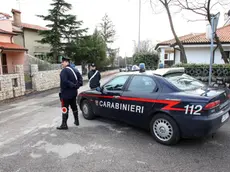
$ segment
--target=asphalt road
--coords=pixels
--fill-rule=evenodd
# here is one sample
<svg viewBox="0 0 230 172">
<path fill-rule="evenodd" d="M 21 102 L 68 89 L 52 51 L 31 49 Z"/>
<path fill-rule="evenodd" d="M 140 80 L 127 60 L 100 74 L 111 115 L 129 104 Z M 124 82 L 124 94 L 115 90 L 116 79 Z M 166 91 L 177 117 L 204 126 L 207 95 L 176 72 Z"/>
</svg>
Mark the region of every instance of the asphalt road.
<svg viewBox="0 0 230 172">
<path fill-rule="evenodd" d="M 230 172 L 230 127 L 229 122 L 220 129 L 213 138 L 209 137 L 201 140 L 182 140 L 178 145 L 170 147 L 161 145 L 155 142 L 149 133 L 140 129 L 131 127 L 121 123 L 101 118 L 91 121 L 86 121 L 80 113 L 80 127 L 75 127 L 73 123 L 73 117 L 70 113 L 69 126 L 69 131 L 57 131 L 55 127 L 61 124 L 61 112 L 59 99 L 57 92 L 49 95 L 42 93 L 6 104 L 0 105 L 0 172 L 124 172 L 198 172 Z M 87 89 L 87 86 L 83 86 L 80 91 Z M 108 77 L 102 81 L 110 79 Z"/>
</svg>

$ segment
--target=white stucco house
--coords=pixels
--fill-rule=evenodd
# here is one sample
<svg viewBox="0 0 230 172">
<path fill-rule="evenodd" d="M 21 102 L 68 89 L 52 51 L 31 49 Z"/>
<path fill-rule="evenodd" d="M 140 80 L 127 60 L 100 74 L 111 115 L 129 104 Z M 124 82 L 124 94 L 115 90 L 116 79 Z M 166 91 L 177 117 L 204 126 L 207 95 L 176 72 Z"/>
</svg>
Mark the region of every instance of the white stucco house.
<svg viewBox="0 0 230 172">
<path fill-rule="evenodd" d="M 208 64 L 210 61 L 210 42 L 206 37 L 206 33 L 202 33 L 200 34 L 190 34 L 180 37 L 179 38 L 184 46 L 187 57 L 188 64 L 189 63 Z M 173 64 L 177 64 L 181 62 L 180 55 L 180 51 L 177 49 L 178 47 L 174 38 L 171 40 L 165 41 L 157 44 L 155 48 L 160 54 L 160 58 L 161 62 L 170 66 Z M 225 26 L 217 29 L 217 34 L 219 37 L 225 52 L 226 52 L 226 54 L 230 59 L 230 24 L 229 24 Z M 220 50 L 216 47 L 214 58 L 214 63 L 219 64 L 223 64 L 224 62 L 221 55 Z M 216 46 L 216 44 L 214 44 L 214 49 Z"/>
</svg>

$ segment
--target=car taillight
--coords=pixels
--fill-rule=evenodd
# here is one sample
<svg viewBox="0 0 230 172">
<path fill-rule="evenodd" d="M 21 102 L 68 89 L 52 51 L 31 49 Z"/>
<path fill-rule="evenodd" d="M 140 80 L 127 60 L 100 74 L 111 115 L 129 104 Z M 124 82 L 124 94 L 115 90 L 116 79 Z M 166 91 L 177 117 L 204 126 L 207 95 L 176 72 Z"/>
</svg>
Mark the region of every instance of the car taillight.
<svg viewBox="0 0 230 172">
<path fill-rule="evenodd" d="M 214 108 L 218 106 L 219 104 L 220 106 L 220 100 L 216 100 L 218 101 L 211 102 L 207 104 L 204 108 L 204 109 L 209 110 Z"/>
<path fill-rule="evenodd" d="M 230 99 L 230 94 L 228 94 L 228 98 Z"/>
</svg>

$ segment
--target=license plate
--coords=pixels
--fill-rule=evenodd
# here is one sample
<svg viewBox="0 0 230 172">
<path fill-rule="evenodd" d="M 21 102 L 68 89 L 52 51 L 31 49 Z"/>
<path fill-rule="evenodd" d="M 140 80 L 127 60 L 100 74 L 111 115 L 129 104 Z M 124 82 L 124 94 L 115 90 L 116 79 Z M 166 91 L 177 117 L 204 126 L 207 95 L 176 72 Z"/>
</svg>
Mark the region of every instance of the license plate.
<svg viewBox="0 0 230 172">
<path fill-rule="evenodd" d="M 224 115 L 223 114 L 221 122 L 223 123 L 225 121 L 229 118 L 229 113 L 228 113 Z"/>
</svg>

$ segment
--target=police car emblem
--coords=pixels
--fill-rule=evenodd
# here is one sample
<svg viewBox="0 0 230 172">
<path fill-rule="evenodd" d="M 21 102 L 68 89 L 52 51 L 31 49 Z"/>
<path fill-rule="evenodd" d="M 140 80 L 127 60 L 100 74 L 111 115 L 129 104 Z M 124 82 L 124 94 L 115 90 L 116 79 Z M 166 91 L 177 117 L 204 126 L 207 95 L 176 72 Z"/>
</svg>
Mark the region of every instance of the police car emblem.
<svg viewBox="0 0 230 172">
<path fill-rule="evenodd" d="M 95 103 L 98 107 L 98 100 L 95 100 Z"/>
</svg>

